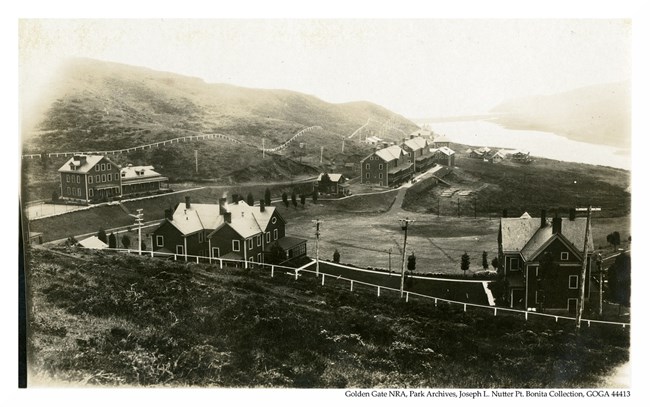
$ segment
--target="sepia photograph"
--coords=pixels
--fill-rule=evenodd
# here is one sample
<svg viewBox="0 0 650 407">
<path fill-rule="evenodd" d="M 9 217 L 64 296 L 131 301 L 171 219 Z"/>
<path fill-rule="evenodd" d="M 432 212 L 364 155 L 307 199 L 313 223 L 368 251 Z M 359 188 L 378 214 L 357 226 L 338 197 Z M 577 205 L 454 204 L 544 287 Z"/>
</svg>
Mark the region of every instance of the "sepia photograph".
<svg viewBox="0 0 650 407">
<path fill-rule="evenodd" d="M 583 19 L 330 18 L 162 18 L 22 18 L 18 21 L 20 173 L 19 282 L 19 388 L 170 388 L 336 390 L 340 399 L 425 397 L 435 401 L 481 398 L 496 403 L 511 397 L 575 399 L 618 397 L 623 401 L 631 396 L 632 86 L 632 18 Z"/>
</svg>

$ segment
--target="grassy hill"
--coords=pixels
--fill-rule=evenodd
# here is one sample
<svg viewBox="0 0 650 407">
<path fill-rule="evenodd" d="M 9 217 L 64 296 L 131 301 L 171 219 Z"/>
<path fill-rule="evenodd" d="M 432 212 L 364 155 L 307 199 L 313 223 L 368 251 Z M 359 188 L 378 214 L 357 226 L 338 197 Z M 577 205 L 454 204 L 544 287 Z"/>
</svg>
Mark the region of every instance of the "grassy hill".
<svg viewBox="0 0 650 407">
<path fill-rule="evenodd" d="M 613 368 L 629 359 L 629 330 L 592 326 L 576 334 L 570 323 L 502 316 L 494 317 L 490 311 L 467 312 L 442 304 L 434 308 L 430 302 L 413 298 L 407 303 L 389 295 L 377 298 L 374 290 L 349 292 L 349 287 L 332 282 L 322 288 L 318 279 L 305 276 L 295 282 L 294 277 L 277 273 L 273 279 L 265 271 L 217 270 L 206 264 L 181 264 L 163 260 L 100 252 L 83 254 L 70 249 L 62 254 L 34 248 L 27 257 L 28 307 L 28 355 L 31 386 L 43 380 L 76 385 L 193 386 L 316 388 L 437 388 L 474 388 L 478 387 L 545 388 L 601 387 Z"/>
<path fill-rule="evenodd" d="M 569 91 L 551 95 L 541 95 L 507 101 L 492 109 L 491 113 L 495 113 L 499 116 L 494 120 L 507 128 L 547 131 L 565 136 L 572 139 L 591 143 L 611 145 L 623 148 L 629 148 L 631 141 L 631 105 L 630 86 L 629 82 L 618 82 L 580 88 Z"/>
</svg>

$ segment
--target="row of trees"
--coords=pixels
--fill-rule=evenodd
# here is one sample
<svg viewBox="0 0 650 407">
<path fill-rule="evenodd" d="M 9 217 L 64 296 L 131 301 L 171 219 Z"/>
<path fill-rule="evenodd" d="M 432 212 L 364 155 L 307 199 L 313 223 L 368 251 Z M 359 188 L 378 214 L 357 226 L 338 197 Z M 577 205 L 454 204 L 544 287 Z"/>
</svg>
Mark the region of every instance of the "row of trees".
<svg viewBox="0 0 650 407">
<path fill-rule="evenodd" d="M 108 236 L 102 227 L 96 235 L 98 239 L 106 244 L 111 248 L 117 248 L 117 238 L 113 232 Z M 121 239 L 121 243 L 123 248 L 127 249 L 131 247 L 131 241 L 130 237 L 126 234 L 124 234 Z M 147 248 L 144 240 L 141 244 L 141 249 L 146 250 Z"/>
<path fill-rule="evenodd" d="M 291 205 L 296 209 L 299 201 L 304 208 L 308 195 L 308 194 L 298 194 L 293 190 L 290 196 L 291 201 Z M 271 206 L 271 192 L 269 188 L 266 188 L 264 196 L 264 202 L 266 206 Z M 245 200 L 248 205 L 254 206 L 255 202 L 254 196 L 251 191 L 247 195 Z M 289 200 L 289 196 L 286 192 L 282 192 L 282 200 L 286 208 L 288 208 L 290 204 Z M 316 203 L 318 199 L 318 191 L 314 190 L 311 195 L 312 201 Z M 233 194 L 233 201 L 235 202 L 241 199 L 240 198 L 239 194 Z"/>
</svg>

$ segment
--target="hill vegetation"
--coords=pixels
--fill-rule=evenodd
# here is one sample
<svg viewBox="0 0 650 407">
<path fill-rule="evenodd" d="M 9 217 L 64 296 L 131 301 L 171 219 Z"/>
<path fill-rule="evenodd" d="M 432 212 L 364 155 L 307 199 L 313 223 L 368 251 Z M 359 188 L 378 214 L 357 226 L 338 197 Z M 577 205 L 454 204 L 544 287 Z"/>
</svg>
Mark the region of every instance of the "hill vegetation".
<svg viewBox="0 0 650 407">
<path fill-rule="evenodd" d="M 117 254 L 78 252 L 56 253 L 40 249 L 29 250 L 27 262 L 29 336 L 28 347 L 30 377 L 77 385 L 195 386 L 315 388 L 429 387 L 482 388 L 602 387 L 604 379 L 615 366 L 629 359 L 629 332 L 620 328 L 592 327 L 575 334 L 570 325 L 469 312 L 415 299 L 407 303 L 358 289 L 351 294 L 346 287 L 320 286 L 319 280 L 305 276 L 297 280 L 277 272 L 272 280 L 267 271 L 218 270 L 206 264 L 180 264 L 169 261 Z"/>
<path fill-rule="evenodd" d="M 490 112 L 499 115 L 493 120 L 507 128 L 545 131 L 552 132 L 575 140 L 597 144 L 603 144 L 626 148 L 630 148 L 631 138 L 631 99 L 629 82 L 618 82 L 585 87 L 556 94 L 534 96 L 507 101 L 493 108 Z"/>
</svg>

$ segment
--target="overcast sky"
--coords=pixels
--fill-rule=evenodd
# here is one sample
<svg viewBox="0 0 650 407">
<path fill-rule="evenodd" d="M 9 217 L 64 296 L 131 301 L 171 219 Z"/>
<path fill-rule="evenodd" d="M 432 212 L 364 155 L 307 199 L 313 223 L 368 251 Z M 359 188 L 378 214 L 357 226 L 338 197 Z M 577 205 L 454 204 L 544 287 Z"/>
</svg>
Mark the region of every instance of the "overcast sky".
<svg viewBox="0 0 650 407">
<path fill-rule="evenodd" d="M 37 90 L 64 57 L 86 57 L 117 62 L 198 77 L 212 83 L 223 83 L 256 88 L 282 88 L 308 93 L 330 102 L 369 100 L 410 118 L 433 117 L 484 113 L 502 101 L 513 97 L 558 92 L 582 86 L 630 79 L 630 22 L 625 20 L 444 20 L 424 19 L 420 20 L 22 20 L 20 27 L 20 54 L 22 86 Z"/>
</svg>

